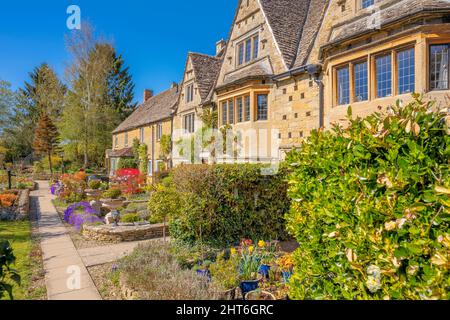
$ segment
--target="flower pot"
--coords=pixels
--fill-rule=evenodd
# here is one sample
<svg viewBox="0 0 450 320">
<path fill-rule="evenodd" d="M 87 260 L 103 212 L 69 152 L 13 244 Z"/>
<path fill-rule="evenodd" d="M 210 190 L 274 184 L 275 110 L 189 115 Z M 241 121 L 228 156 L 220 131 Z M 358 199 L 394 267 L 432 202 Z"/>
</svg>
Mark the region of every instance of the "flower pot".
<svg viewBox="0 0 450 320">
<path fill-rule="evenodd" d="M 88 197 L 99 198 L 101 196 L 102 192 L 102 190 L 87 189 L 86 191 L 85 189 L 85 192 Z"/>
<path fill-rule="evenodd" d="M 260 291 L 256 290 L 254 291 L 248 292 L 245 296 L 245 300 L 253 301 L 258 300 L 262 301 L 267 300 L 265 301 L 272 300 L 276 300 L 276 297 L 271 293 L 267 291 Z"/>
<path fill-rule="evenodd" d="M 262 265 L 261 265 L 258 271 L 259 274 L 264 278 L 268 279 L 269 277 L 269 272 L 271 268 L 269 265 L 264 264 Z"/>
<path fill-rule="evenodd" d="M 197 269 L 196 272 L 198 276 L 203 277 L 208 281 L 212 280 L 211 279 L 211 274 L 209 270 L 207 269 Z"/>
<path fill-rule="evenodd" d="M 119 208 L 123 205 L 124 201 L 124 199 L 100 199 L 101 203 L 102 201 L 102 206 L 106 208 L 111 211 Z"/>
<path fill-rule="evenodd" d="M 283 282 L 285 283 L 289 283 L 291 277 L 293 273 L 292 271 L 282 271 Z"/>
<path fill-rule="evenodd" d="M 245 299 L 246 294 L 257 289 L 259 285 L 260 279 L 256 279 L 258 280 L 246 280 L 241 282 L 240 287 L 243 296 Z"/>
</svg>

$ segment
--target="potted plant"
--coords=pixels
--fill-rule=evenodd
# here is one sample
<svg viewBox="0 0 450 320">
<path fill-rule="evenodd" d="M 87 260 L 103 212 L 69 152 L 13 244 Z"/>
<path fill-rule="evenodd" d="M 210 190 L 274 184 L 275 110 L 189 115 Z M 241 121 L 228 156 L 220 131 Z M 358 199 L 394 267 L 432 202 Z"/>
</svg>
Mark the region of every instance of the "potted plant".
<svg viewBox="0 0 450 320">
<path fill-rule="evenodd" d="M 272 244 L 266 242 L 262 240 L 258 241 L 258 246 L 257 250 L 260 256 L 261 260 L 261 264 L 259 268 L 258 272 L 263 278 L 268 279 L 271 268 L 272 261 L 274 260 L 276 247 Z"/>
<path fill-rule="evenodd" d="M 122 193 L 120 189 L 115 188 L 111 188 L 102 193 L 102 199 L 99 200 L 103 203 L 103 206 L 110 210 L 114 210 L 122 206 L 125 199 L 121 198 Z"/>
<path fill-rule="evenodd" d="M 242 292 L 243 298 L 249 292 L 257 289 L 261 278 L 258 272 L 261 264 L 261 258 L 255 250 L 254 246 L 252 245 L 247 246 L 243 245 L 241 250 L 240 271 L 240 280 L 241 278 L 240 288 Z"/>
<path fill-rule="evenodd" d="M 281 271 L 283 278 L 283 282 L 288 284 L 293 273 L 293 259 L 292 254 L 286 254 L 282 256 L 277 260 L 277 265 L 278 265 Z"/>
<path fill-rule="evenodd" d="M 247 293 L 245 296 L 245 300 L 255 301 L 260 300 L 258 301 L 271 300 L 277 300 L 275 296 L 271 293 L 267 291 L 264 291 L 260 289 L 258 289 Z"/>
<path fill-rule="evenodd" d="M 201 263 L 197 264 L 195 268 L 194 269 L 199 276 L 204 277 L 209 281 L 211 280 L 210 265 L 211 267 L 212 262 L 208 260 L 206 260 Z"/>
<path fill-rule="evenodd" d="M 102 194 L 102 190 L 99 188 L 101 188 L 102 182 L 99 180 L 93 180 L 89 182 L 89 189 L 86 189 L 85 191 L 86 195 L 90 197 L 97 198 L 101 196 Z"/>
<path fill-rule="evenodd" d="M 210 268 L 213 284 L 217 286 L 218 290 L 220 290 L 219 296 L 221 300 L 235 300 L 236 296 L 236 289 L 239 285 L 239 257 L 234 249 L 230 255 L 227 260 L 225 253 L 220 254 L 217 259 L 215 263 L 211 264 Z"/>
</svg>

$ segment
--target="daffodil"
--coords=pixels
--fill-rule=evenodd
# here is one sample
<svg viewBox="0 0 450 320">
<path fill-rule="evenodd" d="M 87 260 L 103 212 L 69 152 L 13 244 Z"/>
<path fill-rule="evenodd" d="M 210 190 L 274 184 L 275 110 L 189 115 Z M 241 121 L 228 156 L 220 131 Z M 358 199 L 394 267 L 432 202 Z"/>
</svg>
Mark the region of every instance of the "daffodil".
<svg viewBox="0 0 450 320">
<path fill-rule="evenodd" d="M 250 253 L 253 253 L 254 249 L 254 246 L 252 245 L 251 247 L 250 245 L 248 249 Z"/>
<path fill-rule="evenodd" d="M 230 251 L 231 254 L 234 255 L 236 254 L 236 249 L 235 248 L 231 248 Z"/>
<path fill-rule="evenodd" d="M 265 245 L 266 243 L 262 240 L 260 240 L 258 243 L 258 247 L 262 248 L 266 246 Z"/>
</svg>

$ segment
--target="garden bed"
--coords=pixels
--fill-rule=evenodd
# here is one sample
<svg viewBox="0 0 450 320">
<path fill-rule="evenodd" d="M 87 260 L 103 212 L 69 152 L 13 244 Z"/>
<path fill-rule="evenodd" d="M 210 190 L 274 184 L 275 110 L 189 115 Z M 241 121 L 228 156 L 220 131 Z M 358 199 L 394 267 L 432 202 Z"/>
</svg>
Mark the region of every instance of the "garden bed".
<svg viewBox="0 0 450 320">
<path fill-rule="evenodd" d="M 29 219 L 29 198 L 30 192 L 27 188 L 23 190 L 16 190 L 8 191 L 0 193 L 0 197 L 2 200 L 2 204 L 0 204 L 0 221 L 23 221 Z"/>
</svg>

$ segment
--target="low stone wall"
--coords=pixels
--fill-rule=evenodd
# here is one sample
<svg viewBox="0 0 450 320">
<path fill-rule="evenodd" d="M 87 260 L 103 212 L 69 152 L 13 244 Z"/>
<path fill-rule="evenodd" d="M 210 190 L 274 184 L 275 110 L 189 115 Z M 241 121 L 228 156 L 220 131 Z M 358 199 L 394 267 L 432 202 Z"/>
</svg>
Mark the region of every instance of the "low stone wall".
<svg viewBox="0 0 450 320">
<path fill-rule="evenodd" d="M 13 207 L 9 208 L 0 208 L 0 221 L 7 221 L 28 220 L 29 218 L 30 202 L 29 197 L 31 192 L 27 189 L 23 190 L 19 190 L 18 199 Z"/>
<path fill-rule="evenodd" d="M 112 225 L 87 225 L 83 226 L 82 234 L 86 239 L 113 243 L 146 240 L 158 238 L 162 238 L 164 226 L 163 224 L 156 224 L 152 225 L 148 224 L 144 225 L 122 224 L 117 227 L 113 227 Z M 166 236 L 168 236 L 168 226 L 166 226 Z"/>
</svg>

